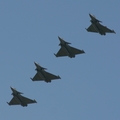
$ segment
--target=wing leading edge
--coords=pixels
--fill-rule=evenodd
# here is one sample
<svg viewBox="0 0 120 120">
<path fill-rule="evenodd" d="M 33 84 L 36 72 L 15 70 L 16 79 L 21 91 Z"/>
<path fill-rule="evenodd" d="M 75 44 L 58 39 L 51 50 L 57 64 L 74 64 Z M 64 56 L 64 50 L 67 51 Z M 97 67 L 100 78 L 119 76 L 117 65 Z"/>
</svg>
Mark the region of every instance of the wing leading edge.
<svg viewBox="0 0 120 120">
<path fill-rule="evenodd" d="M 98 32 L 94 27 L 92 23 L 86 30 L 89 32 L 94 32 L 98 33 Z"/>
<path fill-rule="evenodd" d="M 65 50 L 64 47 L 61 47 L 59 51 L 58 50 L 57 54 L 53 54 L 57 57 L 68 56 L 68 54 Z"/>
<path fill-rule="evenodd" d="M 104 26 L 99 23 L 96 24 L 97 27 L 100 31 L 98 31 L 95 29 L 93 24 L 90 25 L 86 30 L 89 32 L 94 32 L 99 33 L 100 32 L 101 35 L 105 35 L 105 33 L 115 33 L 115 31 L 110 29 L 105 26 Z"/>
<path fill-rule="evenodd" d="M 31 103 L 37 103 L 36 101 L 23 96 L 20 96 L 20 100 L 16 96 L 14 96 L 9 103 L 7 102 L 9 105 L 22 105 L 24 107 L 24 106 L 27 106 L 27 104 L 31 104 Z M 21 101 L 20 101 L 21 100 Z"/>
<path fill-rule="evenodd" d="M 60 76 L 57 76 L 48 72 L 45 72 L 45 77 L 46 75 L 48 79 L 53 80 L 57 79 L 61 79 Z"/>
<path fill-rule="evenodd" d="M 74 55 L 78 54 L 82 54 L 85 53 L 84 50 L 82 50 L 69 46 L 70 48 L 71 53 L 76 54 Z"/>
<path fill-rule="evenodd" d="M 51 82 L 51 80 L 60 79 L 61 79 L 60 76 L 57 76 L 48 72 L 44 71 L 44 74 L 45 78 L 42 78 L 42 75 L 41 77 L 38 71 L 35 76 L 32 78 L 31 77 L 32 81 L 40 81 Z"/>
<path fill-rule="evenodd" d="M 26 104 L 37 103 L 36 100 L 33 100 L 23 96 L 21 96 L 22 101 L 26 103 Z"/>
<path fill-rule="evenodd" d="M 98 24 L 98 27 L 103 31 L 106 33 L 115 33 L 115 31 L 108 28 L 107 27 L 100 24 Z"/>
<path fill-rule="evenodd" d="M 33 81 L 43 81 L 44 79 L 40 76 L 38 72 L 37 72 L 33 78 L 30 79 Z"/>
<path fill-rule="evenodd" d="M 80 50 L 76 48 L 70 46 L 68 47 L 69 53 L 68 55 L 68 53 L 65 49 L 64 47 L 61 47 L 57 54 L 53 54 L 57 57 L 69 56 L 70 53 L 70 55 L 75 57 L 75 55 L 85 53 L 84 50 Z"/>
<path fill-rule="evenodd" d="M 21 105 L 20 101 L 18 101 L 17 97 L 13 97 L 9 103 L 7 102 L 9 105 Z"/>
</svg>

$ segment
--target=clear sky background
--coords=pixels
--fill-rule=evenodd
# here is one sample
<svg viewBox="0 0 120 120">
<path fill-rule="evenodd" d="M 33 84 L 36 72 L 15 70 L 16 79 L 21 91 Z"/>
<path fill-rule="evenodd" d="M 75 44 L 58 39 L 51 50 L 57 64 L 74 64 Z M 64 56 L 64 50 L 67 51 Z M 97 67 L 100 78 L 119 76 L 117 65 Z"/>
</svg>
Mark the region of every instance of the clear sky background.
<svg viewBox="0 0 120 120">
<path fill-rule="evenodd" d="M 0 120 L 120 120 L 120 31 L 119 33 L 120 25 L 120 0 L 96 0 L 57 0 L 0 0 L 0 69 L 1 73 L 0 78 L 0 93 L 1 97 L 0 104 Z M 60 49 L 58 37 L 59 36 L 68 42 L 72 43 L 71 46 L 84 50 L 85 54 L 78 55 L 74 58 L 64 57 L 57 58 L 53 55 Z M 50 83 L 42 82 L 33 82 L 30 78 L 36 74 L 34 61 L 38 63 L 42 66 L 48 69 L 47 71 L 61 77 L 61 80 L 55 80 Z M 85 29 L 91 24 L 90 21 L 89 13 L 95 15 L 97 19 L 101 20 L 103 25 L 104 25 L 111 29 L 115 30 L 116 34 L 106 34 L 106 36 L 101 36 L 100 34 L 87 32 Z M 10 106 L 5 102 L 9 102 L 12 98 L 10 86 L 14 87 L 19 91 L 24 93 L 23 95 L 29 98 L 37 100 L 37 104 L 29 104 L 26 108 L 19 105 L 15 106 Z"/>
</svg>

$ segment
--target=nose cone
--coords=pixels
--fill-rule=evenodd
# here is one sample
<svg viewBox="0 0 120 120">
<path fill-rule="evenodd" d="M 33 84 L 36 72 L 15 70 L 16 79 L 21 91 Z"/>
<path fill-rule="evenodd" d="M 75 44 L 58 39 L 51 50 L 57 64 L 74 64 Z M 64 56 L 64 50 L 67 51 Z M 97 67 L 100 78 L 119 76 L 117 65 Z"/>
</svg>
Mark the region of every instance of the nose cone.
<svg viewBox="0 0 120 120">
<path fill-rule="evenodd" d="M 58 38 L 59 39 L 60 39 L 59 35 Z"/>
<path fill-rule="evenodd" d="M 58 45 L 62 44 L 66 43 L 65 42 L 63 39 L 58 36 L 59 40 L 60 40 L 60 44 Z"/>
<path fill-rule="evenodd" d="M 13 92 L 17 91 L 15 88 L 11 87 L 10 87 Z"/>
<path fill-rule="evenodd" d="M 60 40 L 61 43 L 62 41 L 62 40 L 58 35 L 58 39 Z"/>
<path fill-rule="evenodd" d="M 12 87 L 10 87 L 13 92 L 14 88 Z"/>
<path fill-rule="evenodd" d="M 64 42 L 64 40 L 58 36 L 58 38 L 60 42 L 59 46 L 61 46 Z"/>
<path fill-rule="evenodd" d="M 92 19 L 93 17 L 94 16 L 89 13 L 90 18 Z"/>
<path fill-rule="evenodd" d="M 35 66 L 36 66 L 36 70 L 41 68 L 41 67 L 38 63 L 34 62 Z"/>
<path fill-rule="evenodd" d="M 91 16 L 90 12 L 89 15 L 90 16 Z"/>
<path fill-rule="evenodd" d="M 38 65 L 35 61 L 34 63 L 37 68 Z"/>
</svg>

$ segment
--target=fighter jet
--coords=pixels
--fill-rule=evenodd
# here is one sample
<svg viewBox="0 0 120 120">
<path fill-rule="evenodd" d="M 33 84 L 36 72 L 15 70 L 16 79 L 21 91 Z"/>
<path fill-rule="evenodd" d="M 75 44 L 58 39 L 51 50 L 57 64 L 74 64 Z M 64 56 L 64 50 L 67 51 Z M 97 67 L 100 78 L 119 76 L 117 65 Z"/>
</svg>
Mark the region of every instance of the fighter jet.
<svg viewBox="0 0 120 120">
<path fill-rule="evenodd" d="M 110 29 L 105 26 L 101 25 L 100 22 L 103 22 L 95 18 L 96 17 L 90 14 L 89 15 L 91 19 L 90 22 L 92 23 L 86 30 L 89 32 L 94 32 L 98 33 L 102 35 L 106 35 L 106 33 L 115 33 L 115 31 Z"/>
<path fill-rule="evenodd" d="M 61 79 L 60 76 L 57 76 L 45 71 L 46 70 L 48 69 L 42 67 L 38 64 L 34 62 L 34 63 L 36 67 L 35 71 L 36 70 L 37 71 L 36 75 L 32 78 L 30 79 L 33 81 L 43 81 L 43 80 L 48 83 L 48 82 L 52 82 L 50 81 L 56 79 Z"/>
<path fill-rule="evenodd" d="M 59 47 L 60 45 L 61 47 L 57 54 L 53 54 L 57 57 L 67 56 L 71 58 L 75 58 L 76 53 L 77 54 L 80 54 L 85 53 L 84 50 L 80 50 L 70 46 L 71 45 L 68 45 L 72 43 L 67 42 L 58 36 L 58 38 L 60 41 Z"/>
<path fill-rule="evenodd" d="M 36 103 L 38 103 L 34 100 L 32 100 L 28 98 L 21 95 L 22 94 L 24 93 L 22 93 L 11 87 L 10 87 L 13 93 L 10 95 L 13 95 L 13 97 L 9 103 L 7 101 L 8 105 L 20 105 L 24 107 L 26 106 L 27 108 L 27 104 Z"/>
</svg>

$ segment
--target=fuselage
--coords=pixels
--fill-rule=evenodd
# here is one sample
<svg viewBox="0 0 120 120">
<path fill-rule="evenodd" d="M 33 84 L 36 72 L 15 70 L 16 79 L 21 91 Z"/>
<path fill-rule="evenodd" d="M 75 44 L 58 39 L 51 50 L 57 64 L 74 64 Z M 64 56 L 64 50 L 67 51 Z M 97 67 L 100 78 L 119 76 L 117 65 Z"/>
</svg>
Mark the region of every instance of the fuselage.
<svg viewBox="0 0 120 120">
<path fill-rule="evenodd" d="M 27 102 L 26 104 L 22 99 L 22 96 L 16 92 L 15 93 L 13 92 L 12 94 L 17 100 L 21 105 L 21 106 L 25 107 L 23 106 L 27 106 Z"/>
<path fill-rule="evenodd" d="M 94 23 L 96 22 L 91 22 L 94 27 L 95 30 L 98 31 L 99 34 L 104 35 L 106 34 L 103 30 L 98 27 L 101 25 L 99 22 Z"/>
<path fill-rule="evenodd" d="M 21 103 L 21 106 L 27 106 L 27 104 L 22 100 L 22 96 L 21 95 L 19 95 L 23 93 L 19 92 L 15 89 L 11 87 L 12 93 L 12 95 L 16 98 L 19 103 Z"/>
<path fill-rule="evenodd" d="M 95 30 L 98 31 L 99 34 L 104 35 L 106 34 L 102 29 L 101 30 L 99 26 L 101 26 L 100 22 L 102 22 L 100 20 L 96 19 L 93 15 L 89 14 L 90 18 L 91 18 L 90 22 L 91 22 Z"/>
<path fill-rule="evenodd" d="M 75 57 L 75 53 L 74 55 L 70 50 L 70 46 L 67 44 L 72 44 L 70 43 L 65 41 L 61 38 L 58 36 L 58 37 L 60 41 L 60 42 L 59 46 L 63 47 L 63 48 L 67 54 L 70 58 Z"/>
<path fill-rule="evenodd" d="M 65 51 L 70 58 L 75 57 L 75 55 L 71 53 L 70 48 L 71 47 L 67 44 L 65 43 L 63 44 L 64 43 L 60 44 L 61 46 L 62 47 L 63 47 Z"/>
<path fill-rule="evenodd" d="M 39 65 L 37 63 L 35 64 L 36 66 L 36 70 L 38 73 L 42 78 L 44 80 L 47 82 L 51 82 L 51 81 L 45 74 L 46 71 L 44 69 L 46 68 L 43 68 Z"/>
</svg>

